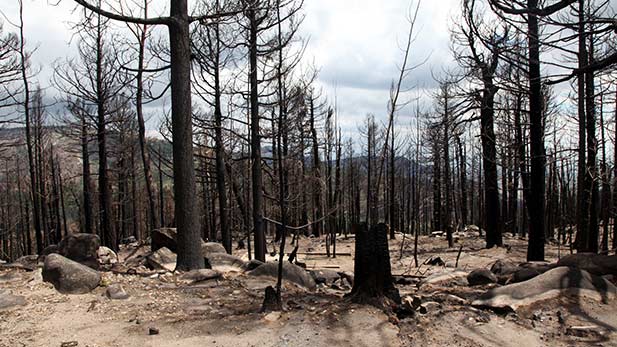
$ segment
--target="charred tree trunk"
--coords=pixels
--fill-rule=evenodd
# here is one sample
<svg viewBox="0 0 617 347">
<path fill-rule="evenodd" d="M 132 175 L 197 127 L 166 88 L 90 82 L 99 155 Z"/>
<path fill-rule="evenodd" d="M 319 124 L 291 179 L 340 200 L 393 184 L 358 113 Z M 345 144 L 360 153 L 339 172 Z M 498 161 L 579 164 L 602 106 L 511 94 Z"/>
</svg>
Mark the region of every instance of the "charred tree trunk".
<svg viewBox="0 0 617 347">
<path fill-rule="evenodd" d="M 545 162 L 543 106 L 541 85 L 540 58 L 540 48 L 538 18 L 537 14 L 528 14 L 528 25 L 529 55 L 528 59 L 529 67 L 529 103 L 531 158 L 530 199 L 527 206 L 530 218 L 530 225 L 527 257 L 527 261 L 544 261 L 544 246 L 545 240 L 544 235 L 545 225 L 544 221 L 545 213 Z M 538 9 L 538 0 L 527 0 L 528 9 Z"/>
<path fill-rule="evenodd" d="M 263 189 L 261 159 L 261 145 L 260 122 L 258 92 L 258 76 L 257 57 L 258 53 L 257 42 L 258 22 L 256 10 L 259 6 L 259 2 L 255 1 L 250 4 L 246 12 L 249 23 L 249 73 L 250 95 L 251 139 L 251 152 L 252 166 L 251 170 L 253 195 L 253 221 L 254 249 L 255 259 L 265 262 L 266 246 L 266 241 L 263 222 Z"/>
<path fill-rule="evenodd" d="M 396 303 L 400 303 L 400 298 L 399 293 L 393 283 L 388 245 L 388 229 L 386 225 L 382 223 L 377 224 L 369 230 L 366 223 L 361 223 L 356 231 L 354 270 L 354 282 L 352 290 L 347 296 L 354 302 L 364 304 L 376 304 L 379 306 L 385 306 L 383 300 L 388 299 Z"/>
<path fill-rule="evenodd" d="M 485 76 L 484 81 L 484 88 L 482 97 L 481 116 L 482 144 L 484 175 L 484 190 L 486 213 L 485 211 L 486 239 L 486 247 L 491 248 L 496 246 L 500 248 L 503 244 L 501 230 L 500 207 L 498 181 L 497 173 L 496 142 L 494 131 L 494 99 L 497 89 L 493 83 L 492 78 Z"/>
</svg>

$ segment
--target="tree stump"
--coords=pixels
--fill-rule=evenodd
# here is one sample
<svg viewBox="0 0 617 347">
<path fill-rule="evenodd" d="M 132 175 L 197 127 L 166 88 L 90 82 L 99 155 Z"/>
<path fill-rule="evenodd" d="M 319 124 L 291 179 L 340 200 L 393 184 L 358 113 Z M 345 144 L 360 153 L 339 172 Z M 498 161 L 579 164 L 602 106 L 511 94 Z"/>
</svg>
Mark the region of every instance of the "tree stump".
<svg viewBox="0 0 617 347">
<path fill-rule="evenodd" d="M 399 293 L 394 285 L 391 272 L 391 268 L 388 244 L 388 229 L 386 225 L 382 223 L 375 225 L 369 230 L 366 223 L 362 223 L 356 228 L 355 241 L 354 282 L 352 290 L 348 295 L 352 302 L 366 304 L 373 304 L 379 306 L 384 306 L 389 303 L 400 304 L 401 301 Z"/>
<path fill-rule="evenodd" d="M 272 286 L 268 286 L 265 290 L 265 295 L 260 312 L 282 311 L 282 305 L 281 298 L 277 294 L 276 290 Z"/>
</svg>

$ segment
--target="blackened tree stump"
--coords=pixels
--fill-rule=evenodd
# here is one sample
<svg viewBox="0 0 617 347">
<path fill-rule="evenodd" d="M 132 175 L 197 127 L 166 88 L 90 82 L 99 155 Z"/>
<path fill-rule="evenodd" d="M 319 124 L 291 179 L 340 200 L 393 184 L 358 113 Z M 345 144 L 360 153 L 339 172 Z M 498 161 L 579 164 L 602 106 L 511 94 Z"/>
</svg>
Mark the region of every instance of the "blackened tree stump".
<svg viewBox="0 0 617 347">
<path fill-rule="evenodd" d="M 400 304 L 400 296 L 398 291 L 394 285 L 391 272 L 391 268 L 388 244 L 388 228 L 385 224 L 381 223 L 374 226 L 369 230 L 366 223 L 362 223 L 356 228 L 355 239 L 354 284 L 352 290 L 347 296 L 352 302 L 364 304 L 370 304 L 382 306 L 388 302 L 388 300 L 395 304 Z"/>
<path fill-rule="evenodd" d="M 282 303 L 280 298 L 277 294 L 275 289 L 271 286 L 268 286 L 265 290 L 265 295 L 260 312 L 282 311 Z"/>
</svg>

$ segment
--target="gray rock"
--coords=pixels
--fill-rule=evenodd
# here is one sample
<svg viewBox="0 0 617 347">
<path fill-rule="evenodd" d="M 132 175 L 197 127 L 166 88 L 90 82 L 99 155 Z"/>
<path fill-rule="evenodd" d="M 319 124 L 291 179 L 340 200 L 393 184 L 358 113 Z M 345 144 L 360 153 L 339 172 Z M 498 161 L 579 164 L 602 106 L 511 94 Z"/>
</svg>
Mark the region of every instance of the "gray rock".
<svg viewBox="0 0 617 347">
<path fill-rule="evenodd" d="M 309 271 L 309 273 L 313 278 L 317 284 L 322 283 L 329 285 L 333 284 L 333 283 L 341 278 L 341 277 L 338 272 L 332 270 L 324 269 L 320 269 L 318 270 L 313 270 Z"/>
<path fill-rule="evenodd" d="M 124 300 L 129 298 L 129 296 L 124 289 L 122 285 L 118 284 L 110 284 L 112 285 L 108 286 L 105 293 L 108 298 L 114 300 Z"/>
<path fill-rule="evenodd" d="M 53 284 L 57 291 L 66 294 L 79 294 L 88 293 L 99 285 L 101 277 L 99 272 L 77 262 L 71 260 L 58 254 L 52 253 L 46 257 L 43 268 L 42 275 L 44 281 Z"/>
<path fill-rule="evenodd" d="M 208 280 L 220 278 L 221 277 L 221 273 L 215 270 L 209 269 L 199 269 L 197 270 L 193 270 L 185 273 L 180 276 L 181 280 L 189 281 L 194 283 L 196 282 L 200 282 Z"/>
<path fill-rule="evenodd" d="M 438 303 L 433 301 L 428 301 L 430 302 L 422 303 L 417 309 L 419 313 L 423 314 L 427 314 L 430 312 L 434 312 L 438 311 L 441 307 L 442 306 Z"/>
<path fill-rule="evenodd" d="M 490 284 L 493 283 L 497 283 L 497 277 L 490 271 L 481 267 L 480 269 L 476 269 L 467 275 L 467 280 L 470 286 Z"/>
<path fill-rule="evenodd" d="M 264 263 L 265 262 L 260 261 L 256 259 L 253 259 L 245 263 L 244 271 L 249 271 L 253 270 Z"/>
<path fill-rule="evenodd" d="M 222 244 L 214 242 L 203 242 L 201 246 L 202 256 L 206 257 L 211 254 L 216 253 L 227 253 L 225 249 Z"/>
<path fill-rule="evenodd" d="M 510 275 L 517 271 L 518 267 L 513 263 L 507 260 L 500 259 L 493 263 L 490 269 L 491 272 L 497 276 L 505 276 Z"/>
<path fill-rule="evenodd" d="M 166 247 L 162 247 L 151 254 L 147 258 L 147 262 L 149 266 L 153 269 L 158 270 L 164 270 L 172 272 L 175 270 L 177 259 L 177 255 L 170 250 Z"/>
<path fill-rule="evenodd" d="M 112 266 L 118 262 L 118 257 L 116 253 L 112 250 L 110 248 L 103 246 L 101 246 L 97 251 L 97 256 L 98 262 L 100 267 L 107 270 L 111 269 Z"/>
<path fill-rule="evenodd" d="M 177 254 L 177 228 L 161 228 L 151 231 L 151 250 L 154 252 L 164 247 Z"/>
<path fill-rule="evenodd" d="M 537 302 L 567 295 L 579 297 L 583 296 L 605 302 L 617 296 L 617 288 L 611 283 L 600 277 L 591 274 L 583 270 L 566 267 L 557 267 L 526 281 L 492 289 L 480 296 L 481 297 L 471 303 L 476 307 L 486 307 L 496 309 L 505 309 L 516 310 L 521 307 L 531 305 Z"/>
<path fill-rule="evenodd" d="M 456 270 L 446 270 L 439 272 L 435 273 L 422 280 L 419 284 L 419 286 L 426 285 L 426 284 L 433 285 L 458 285 L 465 286 L 469 284 L 467 280 L 468 273 L 464 271 Z"/>
<path fill-rule="evenodd" d="M 208 263 L 212 269 L 222 272 L 236 271 L 237 272 L 243 272 L 246 267 L 246 262 L 242 259 L 238 257 L 224 253 L 210 253 L 206 258 Z"/>
<path fill-rule="evenodd" d="M 338 272 L 338 273 L 342 280 L 346 281 L 349 286 L 353 286 L 354 282 L 354 273 L 345 271 L 340 271 L 342 272 Z"/>
<path fill-rule="evenodd" d="M 300 267 L 285 261 L 283 263 L 283 279 L 294 283 L 311 291 L 316 290 L 316 284 L 313 278 L 308 273 L 308 272 Z M 278 274 L 278 262 L 268 262 L 247 273 L 252 276 L 277 278 Z"/>
<path fill-rule="evenodd" d="M 67 258 L 92 268 L 98 271 L 99 265 L 97 256 L 97 252 L 101 244 L 100 239 L 97 234 L 78 233 L 66 235 L 58 246 L 58 253 Z"/>
<path fill-rule="evenodd" d="M 22 296 L 14 295 L 9 292 L 10 291 L 0 290 L 0 310 L 8 309 L 17 306 L 21 306 L 26 305 L 26 301 L 24 297 Z"/>
</svg>

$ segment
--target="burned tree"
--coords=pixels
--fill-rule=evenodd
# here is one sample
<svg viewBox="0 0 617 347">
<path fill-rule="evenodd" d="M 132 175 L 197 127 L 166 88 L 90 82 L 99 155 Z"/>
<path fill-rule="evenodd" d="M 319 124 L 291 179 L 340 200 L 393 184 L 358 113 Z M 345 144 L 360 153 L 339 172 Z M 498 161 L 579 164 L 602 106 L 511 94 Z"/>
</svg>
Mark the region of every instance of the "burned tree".
<svg viewBox="0 0 617 347">
<path fill-rule="evenodd" d="M 388 228 L 383 222 L 376 225 L 369 229 L 366 223 L 361 223 L 356 229 L 356 233 L 354 271 L 354 282 L 352 290 L 347 296 L 353 302 L 367 304 L 375 304 L 379 306 L 385 306 L 384 300 L 390 300 L 395 303 L 400 303 L 400 298 L 398 290 L 394 285 L 391 273 L 391 268 L 388 244 Z"/>
</svg>

